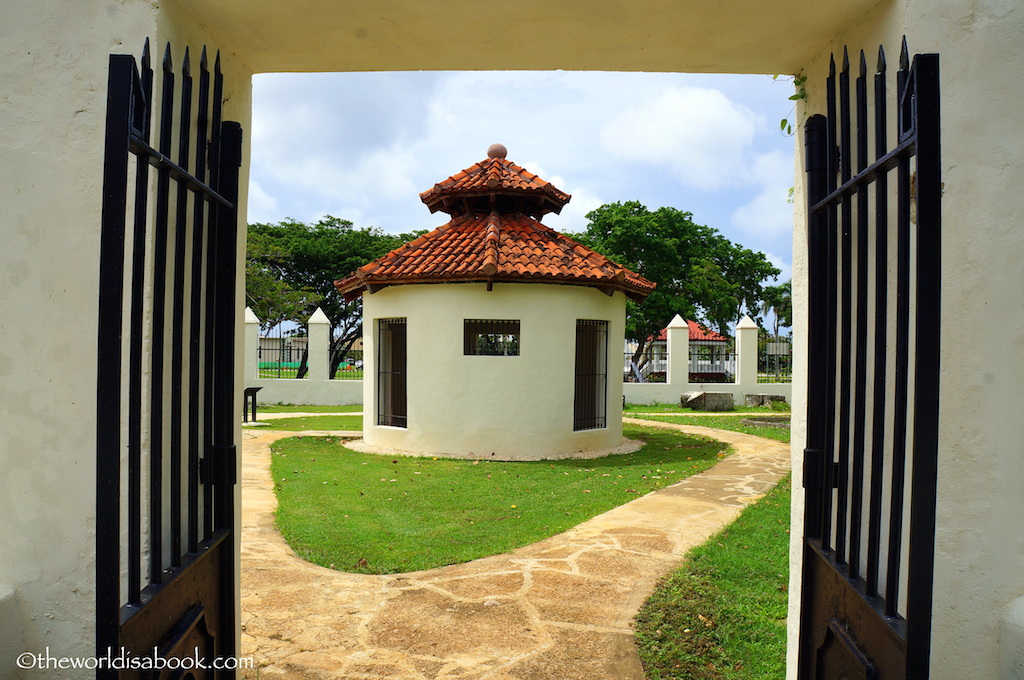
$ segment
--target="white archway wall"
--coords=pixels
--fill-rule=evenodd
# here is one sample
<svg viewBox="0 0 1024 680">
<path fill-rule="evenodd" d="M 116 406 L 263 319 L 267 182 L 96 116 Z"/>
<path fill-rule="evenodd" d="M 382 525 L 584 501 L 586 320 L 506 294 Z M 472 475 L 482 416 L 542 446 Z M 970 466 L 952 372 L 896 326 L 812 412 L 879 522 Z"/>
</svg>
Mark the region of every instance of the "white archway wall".
<svg viewBox="0 0 1024 680">
<path fill-rule="evenodd" d="M 373 3 L 330 0 L 297 0 L 287 3 L 264 0 L 174 0 L 205 24 L 223 43 L 248 56 L 250 64 L 256 72 L 289 71 L 576 69 L 582 70 L 723 72 L 732 73 L 794 73 L 836 33 L 887 0 L 846 0 L 824 3 L 811 0 L 778 0 L 772 3 L 750 0 L 713 3 L 695 1 L 639 0 L 625 4 L 567 0 L 558 3 L 524 0 L 513 4 L 452 0 L 437 4 L 405 0 L 385 0 Z"/>
<path fill-rule="evenodd" d="M 364 346 L 368 356 L 364 382 L 364 435 L 370 444 L 423 453 L 496 458 L 534 459 L 617 446 L 621 441 L 621 346 L 623 341 L 625 298 L 622 292 L 609 296 L 591 287 L 568 285 L 497 283 L 487 292 L 485 283 L 396 285 L 364 297 Z M 573 432 L 576 319 L 608 320 L 607 428 Z M 371 414 L 376 414 L 374 359 L 377 350 L 376 323 L 381 318 L 407 318 L 408 428 L 374 426 Z M 512 319 L 520 321 L 520 356 L 464 356 L 463 351 L 464 319 Z"/>
</svg>

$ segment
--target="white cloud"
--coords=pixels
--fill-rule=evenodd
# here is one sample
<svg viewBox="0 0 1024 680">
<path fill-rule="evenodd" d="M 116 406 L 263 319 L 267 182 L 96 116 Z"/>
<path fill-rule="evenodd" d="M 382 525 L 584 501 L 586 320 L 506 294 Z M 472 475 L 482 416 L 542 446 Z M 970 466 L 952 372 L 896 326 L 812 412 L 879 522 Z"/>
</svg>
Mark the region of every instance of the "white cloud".
<svg viewBox="0 0 1024 680">
<path fill-rule="evenodd" d="M 762 240 L 767 240 L 791 234 L 793 229 L 793 206 L 787 202 L 789 188 L 794 184 L 793 160 L 778 149 L 770 152 L 756 156 L 749 168 L 749 174 L 754 183 L 759 186 L 759 192 L 750 202 L 735 209 L 730 217 L 731 222 L 749 236 Z"/>
<path fill-rule="evenodd" d="M 781 273 L 772 281 L 768 282 L 768 285 L 777 285 L 792 279 L 792 267 L 789 254 L 784 257 L 776 255 L 772 253 L 765 253 L 765 256 L 772 265 L 781 270 Z"/>
<path fill-rule="evenodd" d="M 248 185 L 247 223 L 255 223 L 276 222 L 279 218 L 279 209 L 277 201 L 263 189 L 259 182 L 251 179 Z"/>
<path fill-rule="evenodd" d="M 667 88 L 663 93 L 617 115 L 604 126 L 600 136 L 602 144 L 610 153 L 624 160 L 665 166 L 685 184 L 704 190 L 713 190 L 736 184 L 743 178 L 746 152 L 753 141 L 760 117 L 749 109 L 733 102 L 719 90 L 690 87 Z"/>
<path fill-rule="evenodd" d="M 594 210 L 607 202 L 596 192 L 582 186 L 576 186 L 570 190 L 560 177 L 556 177 L 548 181 L 571 195 L 571 199 L 563 208 L 560 214 L 546 216 L 543 221 L 548 226 L 561 232 L 579 233 L 585 230 L 587 223 L 586 214 Z"/>
</svg>

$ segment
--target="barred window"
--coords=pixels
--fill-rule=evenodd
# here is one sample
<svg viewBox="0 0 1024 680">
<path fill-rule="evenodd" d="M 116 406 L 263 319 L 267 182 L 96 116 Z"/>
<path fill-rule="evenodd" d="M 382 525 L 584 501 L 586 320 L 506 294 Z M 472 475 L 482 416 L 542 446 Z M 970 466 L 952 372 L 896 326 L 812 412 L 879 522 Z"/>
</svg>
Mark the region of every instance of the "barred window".
<svg viewBox="0 0 1024 680">
<path fill-rule="evenodd" d="M 608 321 L 578 319 L 576 327 L 576 355 L 575 378 L 574 419 L 574 430 L 598 429 L 606 427 L 607 396 L 607 369 L 608 365 L 607 350 Z"/>
<path fill-rule="evenodd" d="M 464 355 L 518 356 L 520 344 L 520 320 L 465 319 L 464 324 Z"/>
<path fill-rule="evenodd" d="M 406 318 L 392 318 L 390 319 L 378 319 L 377 352 L 377 425 L 407 428 L 407 394 L 406 375 L 407 359 Z"/>
</svg>

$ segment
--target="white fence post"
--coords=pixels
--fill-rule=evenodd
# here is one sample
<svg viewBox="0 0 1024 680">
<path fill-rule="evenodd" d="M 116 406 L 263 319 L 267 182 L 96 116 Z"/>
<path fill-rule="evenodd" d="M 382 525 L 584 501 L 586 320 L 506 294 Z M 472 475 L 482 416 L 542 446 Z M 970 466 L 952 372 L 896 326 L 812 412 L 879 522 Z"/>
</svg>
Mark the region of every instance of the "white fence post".
<svg viewBox="0 0 1024 680">
<path fill-rule="evenodd" d="M 736 339 L 737 367 L 736 384 L 742 386 L 743 391 L 753 391 L 757 390 L 758 374 L 758 325 L 746 314 L 736 327 Z"/>
<path fill-rule="evenodd" d="M 686 391 L 689 381 L 689 328 L 687 323 L 678 313 L 673 318 L 666 330 L 666 335 L 668 358 L 668 366 L 666 382 L 677 387 L 682 391 Z"/>
<path fill-rule="evenodd" d="M 245 307 L 244 316 L 245 329 L 244 334 L 243 375 L 246 381 L 259 378 L 259 340 L 260 320 L 249 307 Z"/>
<path fill-rule="evenodd" d="M 307 379 L 311 381 L 324 381 L 329 379 L 329 348 L 330 322 L 325 313 L 318 307 L 308 320 L 308 355 L 307 362 L 308 370 Z"/>
</svg>

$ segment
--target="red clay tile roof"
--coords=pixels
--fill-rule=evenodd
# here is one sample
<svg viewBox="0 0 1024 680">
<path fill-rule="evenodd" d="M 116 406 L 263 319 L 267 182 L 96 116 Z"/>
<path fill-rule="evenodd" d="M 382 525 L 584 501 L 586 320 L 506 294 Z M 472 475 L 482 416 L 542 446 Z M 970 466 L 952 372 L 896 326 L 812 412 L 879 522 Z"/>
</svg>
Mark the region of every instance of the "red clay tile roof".
<svg viewBox="0 0 1024 680">
<path fill-rule="evenodd" d="M 709 329 L 695 321 L 687 319 L 689 340 L 724 342 L 728 342 L 729 338 L 715 331 Z"/>
<path fill-rule="evenodd" d="M 728 342 L 729 338 L 705 327 L 704 325 L 692 320 L 686 320 L 688 327 L 688 340 L 693 341 Z M 667 339 L 667 329 L 662 329 L 654 339 L 664 341 Z"/>
<path fill-rule="evenodd" d="M 491 215 L 463 215 L 360 268 L 347 278 L 335 282 L 335 287 L 351 301 L 367 288 L 373 291 L 383 286 L 399 284 L 471 282 L 528 282 L 584 285 L 596 287 L 610 293 L 620 290 L 633 299 L 641 301 L 653 290 L 655 284 L 526 215 Z"/>
<path fill-rule="evenodd" d="M 654 283 L 542 224 L 538 220 L 547 212 L 559 212 L 571 197 L 542 179 L 507 160 L 505 147 L 494 144 L 488 151 L 488 158 L 435 185 L 432 189 L 422 193 L 421 198 L 433 212 L 441 209 L 453 216 L 450 222 L 359 268 L 348 277 L 335 282 L 336 288 L 350 301 L 367 289 L 372 292 L 387 285 L 465 282 L 534 282 L 593 286 L 611 294 L 617 290 L 640 302 L 656 287 Z"/>
<path fill-rule="evenodd" d="M 558 214 L 571 197 L 548 182 L 501 156 L 488 158 L 438 183 L 431 189 L 420 194 L 420 198 L 429 208 L 432 213 L 440 210 L 455 216 L 468 212 L 471 206 L 467 205 L 467 200 L 503 194 L 514 195 L 524 200 L 517 211 L 539 218 L 549 211 Z"/>
</svg>

